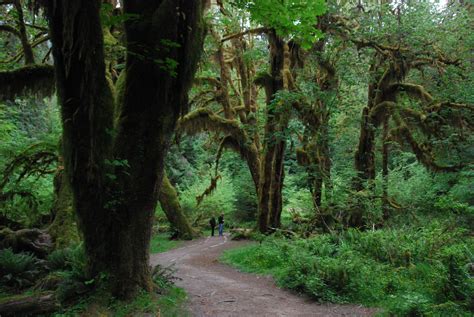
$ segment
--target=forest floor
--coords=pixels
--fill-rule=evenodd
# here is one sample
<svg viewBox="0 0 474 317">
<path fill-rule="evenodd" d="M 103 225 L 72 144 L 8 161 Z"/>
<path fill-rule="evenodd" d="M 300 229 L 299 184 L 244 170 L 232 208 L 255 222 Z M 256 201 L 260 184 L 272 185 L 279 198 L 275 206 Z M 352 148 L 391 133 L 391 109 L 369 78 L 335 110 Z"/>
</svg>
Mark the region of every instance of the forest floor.
<svg viewBox="0 0 474 317">
<path fill-rule="evenodd" d="M 176 285 L 185 289 L 188 295 L 187 308 L 193 316 L 240 316 L 324 316 L 328 317 L 339 316 L 374 316 L 375 310 L 364 307 L 353 305 L 319 304 L 309 299 L 277 287 L 271 277 L 245 273 L 240 272 L 218 261 L 223 251 L 249 243 L 244 241 L 231 241 L 227 235 L 223 237 L 209 237 L 187 242 L 180 247 L 166 252 L 151 255 L 151 265 L 159 264 L 165 267 L 173 267 L 176 271 L 175 275 L 178 279 Z"/>
</svg>

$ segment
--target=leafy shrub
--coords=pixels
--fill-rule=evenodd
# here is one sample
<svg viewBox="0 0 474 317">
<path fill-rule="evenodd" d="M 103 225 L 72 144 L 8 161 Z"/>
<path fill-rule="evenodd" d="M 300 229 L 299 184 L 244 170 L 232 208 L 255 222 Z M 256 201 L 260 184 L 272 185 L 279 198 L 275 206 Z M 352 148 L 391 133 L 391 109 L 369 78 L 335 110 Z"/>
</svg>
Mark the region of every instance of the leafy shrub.
<svg viewBox="0 0 474 317">
<path fill-rule="evenodd" d="M 62 249 L 59 249 L 54 251 L 48 255 L 47 259 L 49 267 L 53 270 L 64 270 L 71 269 L 71 261 L 72 255 L 71 253 L 73 252 L 71 248 L 66 248 Z"/>
<path fill-rule="evenodd" d="M 174 274 L 176 270 L 173 269 L 169 267 L 163 267 L 159 265 L 156 265 L 153 269 L 152 273 L 152 277 L 153 281 L 160 292 L 161 291 L 167 289 L 173 286 L 174 284 L 173 282 L 177 279 Z"/>
<path fill-rule="evenodd" d="M 9 248 L 0 250 L 0 284 L 13 289 L 21 289 L 33 285 L 35 280 L 43 271 L 38 259 L 31 254 L 27 253 L 15 253 Z"/>
<path fill-rule="evenodd" d="M 57 269 L 64 269 L 60 273 L 62 280 L 58 286 L 58 297 L 60 301 L 65 302 L 73 298 L 84 294 L 98 284 L 99 280 L 107 279 L 105 275 L 99 275 L 96 279 L 92 279 L 88 276 L 86 268 L 87 262 L 87 258 L 81 243 L 75 247 L 69 248 L 50 255 L 49 259 L 52 265 L 56 265 Z"/>
</svg>

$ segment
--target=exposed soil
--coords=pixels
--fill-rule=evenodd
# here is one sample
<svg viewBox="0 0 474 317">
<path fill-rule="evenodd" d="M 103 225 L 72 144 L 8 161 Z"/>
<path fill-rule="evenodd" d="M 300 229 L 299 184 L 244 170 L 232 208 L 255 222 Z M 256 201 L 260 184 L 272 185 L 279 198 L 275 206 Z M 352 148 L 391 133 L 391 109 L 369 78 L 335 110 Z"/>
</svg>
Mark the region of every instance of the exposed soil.
<svg viewBox="0 0 474 317">
<path fill-rule="evenodd" d="M 214 317 L 233 316 L 245 317 L 254 316 L 369 316 L 374 315 L 374 310 L 354 305 L 319 304 L 307 298 L 277 287 L 271 278 L 252 274 L 243 273 L 218 262 L 218 258 L 224 250 L 244 245 L 249 242 L 237 241 L 230 241 L 228 236 L 203 238 L 185 243 L 182 247 L 151 256 L 151 265 L 173 266 L 177 270 L 176 275 L 179 279 L 175 284 L 185 289 L 188 294 L 188 308 L 193 316 L 210 316 Z"/>
</svg>

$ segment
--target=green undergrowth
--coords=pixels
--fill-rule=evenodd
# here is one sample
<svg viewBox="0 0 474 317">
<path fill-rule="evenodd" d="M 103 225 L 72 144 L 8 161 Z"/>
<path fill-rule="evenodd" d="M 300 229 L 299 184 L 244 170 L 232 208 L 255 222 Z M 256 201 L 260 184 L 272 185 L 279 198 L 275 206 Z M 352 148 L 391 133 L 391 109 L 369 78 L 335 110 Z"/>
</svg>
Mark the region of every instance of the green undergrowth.
<svg viewBox="0 0 474 317">
<path fill-rule="evenodd" d="M 183 305 L 187 295 L 183 289 L 176 287 L 170 287 L 161 294 L 145 292 L 141 293 L 131 301 L 121 301 L 113 298 L 107 293 L 98 290 L 93 294 L 81 300 L 73 306 L 66 309 L 53 315 L 55 317 L 90 316 L 111 316 L 115 317 L 136 316 L 147 314 L 154 316 L 175 317 L 187 316 L 188 312 L 184 310 Z"/>
<path fill-rule="evenodd" d="M 467 230 L 450 224 L 434 221 L 423 227 L 408 227 L 370 231 L 349 230 L 339 234 L 322 234 L 306 239 L 297 239 L 291 240 L 275 237 L 268 237 L 259 244 L 254 244 L 225 252 L 221 260 L 243 271 L 271 275 L 275 278 L 279 286 L 305 293 L 322 302 L 345 303 L 359 303 L 367 306 L 383 308 L 381 315 L 392 316 L 470 316 L 473 309 L 474 282 L 472 274 L 474 239 Z"/>
<path fill-rule="evenodd" d="M 10 300 L 19 296 L 24 296 L 28 297 L 52 292 L 60 304 L 60 308 L 53 316 L 140 316 L 146 314 L 165 316 L 187 316 L 182 305 L 187 296 L 184 290 L 174 286 L 174 273 L 172 269 L 158 266 L 153 269 L 152 275 L 156 291 L 141 293 L 131 301 L 120 301 L 113 298 L 107 290 L 109 284 L 108 275 L 104 273 L 92 279 L 86 273 L 86 258 L 82 244 L 78 244 L 67 248 L 54 251 L 44 259 L 39 259 L 29 253 L 15 253 L 10 249 L 0 250 L 0 300 Z M 151 253 L 163 252 L 180 245 L 180 241 L 170 241 L 165 233 L 154 235 L 151 246 Z"/>
<path fill-rule="evenodd" d="M 153 253 L 160 253 L 179 247 L 182 243 L 182 241 L 174 240 L 170 240 L 169 238 L 169 234 L 167 233 L 156 233 L 158 234 L 154 234 L 150 242 L 150 252 Z"/>
</svg>

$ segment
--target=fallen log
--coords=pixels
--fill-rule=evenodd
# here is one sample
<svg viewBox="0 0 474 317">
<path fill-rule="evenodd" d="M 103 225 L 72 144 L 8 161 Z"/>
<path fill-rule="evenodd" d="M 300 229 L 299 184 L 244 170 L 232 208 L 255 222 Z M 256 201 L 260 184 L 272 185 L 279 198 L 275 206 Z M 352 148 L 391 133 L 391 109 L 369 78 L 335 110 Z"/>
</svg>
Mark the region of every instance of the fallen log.
<svg viewBox="0 0 474 317">
<path fill-rule="evenodd" d="M 43 294 L 31 295 L 19 295 L 5 298 L 0 301 L 0 316 L 27 316 L 41 314 L 45 314 L 53 312 L 59 309 L 60 305 L 53 293 L 41 293 Z"/>
<path fill-rule="evenodd" d="M 252 229 L 240 228 L 232 228 L 234 229 L 230 229 L 231 235 L 231 240 L 245 240 L 250 239 L 253 232 L 253 230 Z"/>
<path fill-rule="evenodd" d="M 31 252 L 36 256 L 40 258 L 45 258 L 52 249 L 53 245 L 52 244 L 51 238 L 48 234 L 43 231 L 39 229 L 22 229 L 15 231 L 9 229 L 9 228 L 5 228 L 0 231 L 0 249 L 5 248 L 11 248 L 15 253 L 22 252 Z"/>
</svg>

